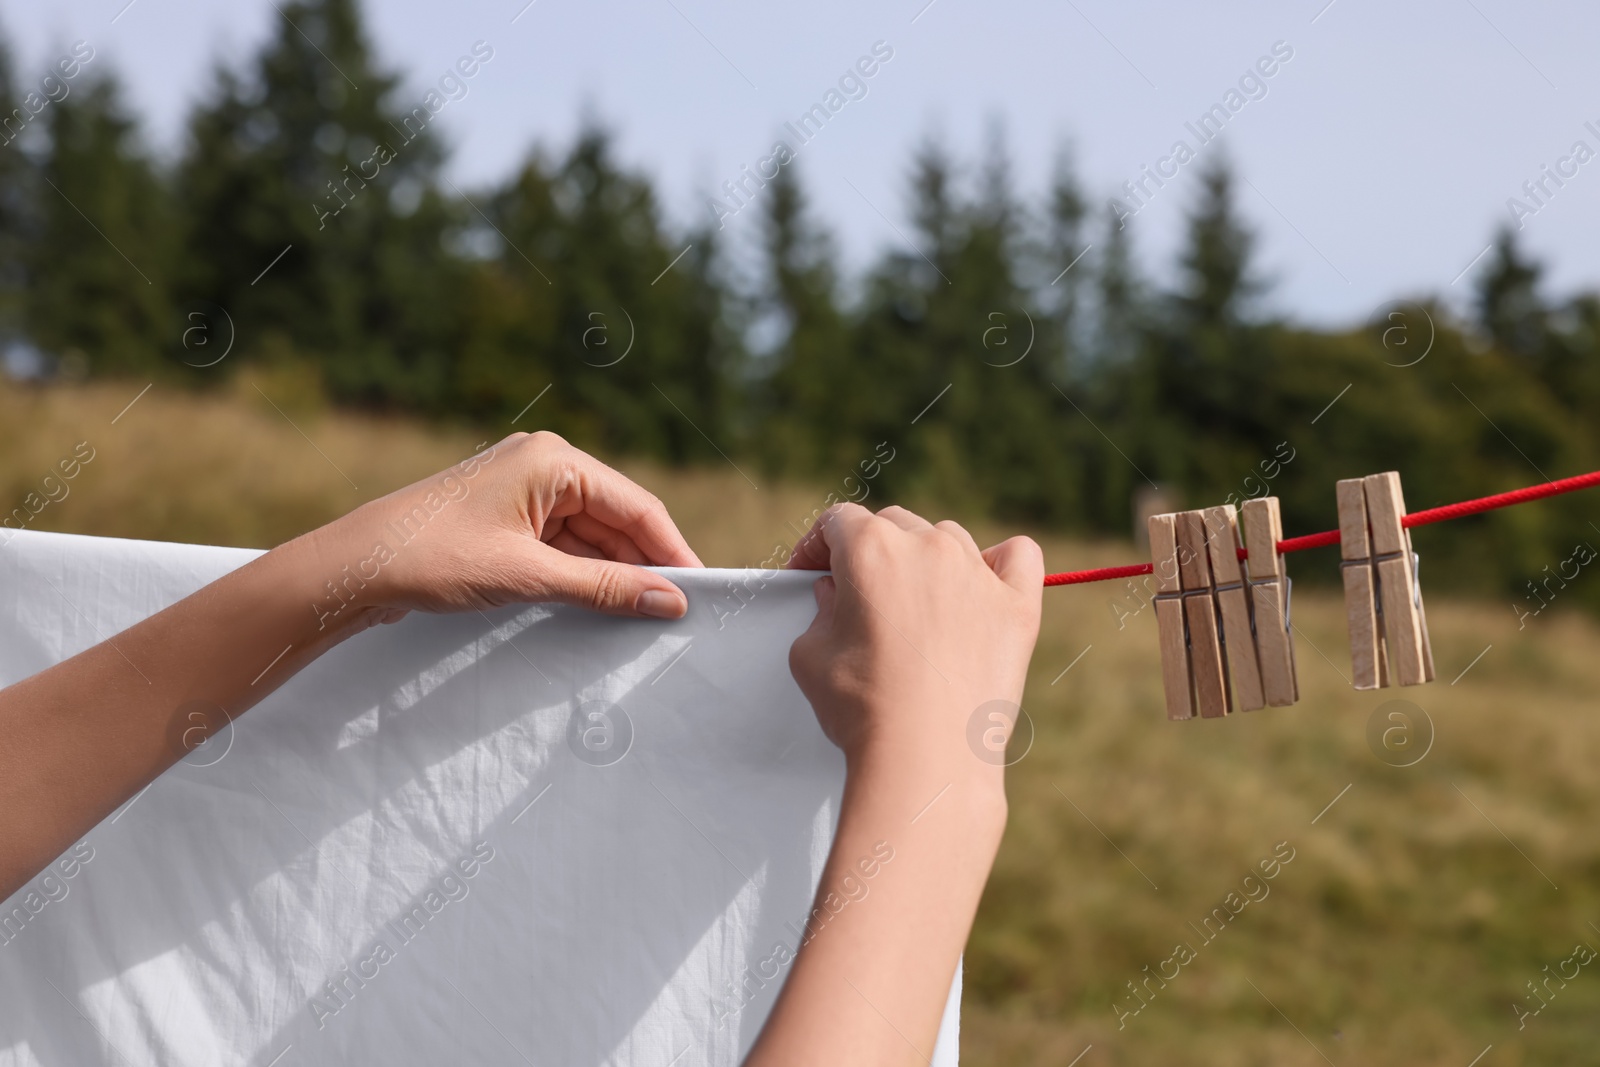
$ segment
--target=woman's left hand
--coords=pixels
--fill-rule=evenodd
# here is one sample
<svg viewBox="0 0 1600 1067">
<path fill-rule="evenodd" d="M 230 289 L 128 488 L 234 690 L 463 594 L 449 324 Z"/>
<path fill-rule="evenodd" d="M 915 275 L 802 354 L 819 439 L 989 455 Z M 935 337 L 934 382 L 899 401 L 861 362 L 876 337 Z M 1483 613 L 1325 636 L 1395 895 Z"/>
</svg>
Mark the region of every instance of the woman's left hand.
<svg viewBox="0 0 1600 1067">
<path fill-rule="evenodd" d="M 515 434 L 454 467 L 369 503 L 304 537 L 331 583 L 324 606 L 340 627 L 396 621 L 408 611 L 451 612 L 525 602 L 558 601 L 619 615 L 679 618 L 688 610 L 685 595 L 667 579 L 641 568 L 645 565 L 701 567 L 660 500 L 618 472 L 548 432 Z"/>
</svg>

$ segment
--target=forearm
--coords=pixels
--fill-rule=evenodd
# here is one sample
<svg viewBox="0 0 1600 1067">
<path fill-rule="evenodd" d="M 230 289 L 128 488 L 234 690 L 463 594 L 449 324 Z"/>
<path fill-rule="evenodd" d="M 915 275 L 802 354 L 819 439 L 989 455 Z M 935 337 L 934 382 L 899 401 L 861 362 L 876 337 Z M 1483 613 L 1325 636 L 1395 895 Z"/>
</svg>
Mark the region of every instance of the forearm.
<svg viewBox="0 0 1600 1067">
<path fill-rule="evenodd" d="M 312 605 L 326 596 L 315 534 L 279 547 L 127 630 L 0 693 L 0 832 L 0 900 L 10 893 L 206 737 L 211 736 L 360 624 L 355 612 L 346 613 L 342 630 L 320 627 Z"/>
<path fill-rule="evenodd" d="M 688 605 L 672 582 L 637 565 L 700 566 L 658 499 L 552 434 L 513 435 L 440 473 L 390 494 L 267 554 L 98 646 L 0 692 L 0 898 L 5 897 L 206 737 L 258 702 L 295 672 L 352 633 L 411 611 L 446 612 L 555 600 L 622 615 L 678 618 Z"/>
<path fill-rule="evenodd" d="M 931 773 L 926 761 L 902 759 L 851 769 L 833 846 L 793 970 L 747 1064 L 754 1066 L 928 1063 L 951 985 L 1004 826 L 1006 810 L 999 774 Z"/>
</svg>

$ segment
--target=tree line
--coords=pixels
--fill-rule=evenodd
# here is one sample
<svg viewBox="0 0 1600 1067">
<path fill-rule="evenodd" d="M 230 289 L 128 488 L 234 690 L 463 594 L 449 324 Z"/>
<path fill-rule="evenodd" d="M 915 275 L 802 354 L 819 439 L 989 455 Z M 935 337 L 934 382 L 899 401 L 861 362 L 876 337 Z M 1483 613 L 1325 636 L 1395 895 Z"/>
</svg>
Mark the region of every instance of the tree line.
<svg viewBox="0 0 1600 1067">
<path fill-rule="evenodd" d="M 146 377 L 206 390 L 247 365 L 303 372 L 335 403 L 500 428 L 544 426 L 587 448 L 684 464 L 736 461 L 768 474 L 836 483 L 889 448 L 895 459 L 874 471 L 874 498 L 913 500 L 1047 529 L 1126 536 L 1136 495 L 1158 487 L 1176 507 L 1276 493 L 1292 533 L 1334 525 L 1334 479 L 1398 468 L 1413 510 L 1600 466 L 1600 293 L 1549 299 L 1510 229 L 1500 230 L 1465 318 L 1425 295 L 1377 309 L 1370 323 L 1346 330 L 1310 330 L 1265 311 L 1263 277 L 1225 165 L 1196 174 L 1175 283 L 1161 287 L 1138 267 L 1128 221 L 1085 191 L 1064 155 L 1041 197 L 1020 195 L 1000 141 L 969 163 L 928 141 L 908 161 L 908 243 L 889 246 L 857 277 L 844 278 L 831 233 L 809 205 L 797 162 L 785 161 L 753 199 L 755 254 L 736 254 L 714 211 L 687 229 L 668 220 L 649 177 L 620 164 L 605 129 L 591 124 L 562 152 L 536 148 L 504 182 L 463 190 L 441 176 L 446 150 L 429 124 L 494 56 L 481 41 L 415 101 L 369 49 L 357 0 L 294 0 L 248 64 L 217 68 L 173 160 L 151 154 L 110 64 L 82 43 L 29 79 L 0 51 L 0 338 L 13 355 L 38 352 L 48 373 Z M 1576 544 L 1600 541 L 1600 505 L 1581 495 L 1434 528 L 1418 537 L 1429 585 L 1496 592 L 1529 609 L 1557 598 L 1600 606 L 1600 579 L 1559 577 Z"/>
</svg>

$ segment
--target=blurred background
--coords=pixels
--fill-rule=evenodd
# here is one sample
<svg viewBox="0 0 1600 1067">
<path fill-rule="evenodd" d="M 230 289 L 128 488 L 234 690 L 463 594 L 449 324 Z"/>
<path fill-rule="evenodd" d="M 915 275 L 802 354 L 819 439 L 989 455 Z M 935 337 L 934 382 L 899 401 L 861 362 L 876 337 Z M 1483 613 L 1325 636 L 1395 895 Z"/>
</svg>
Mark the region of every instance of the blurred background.
<svg viewBox="0 0 1600 1067">
<path fill-rule="evenodd" d="M 904 503 L 966 520 L 990 538 L 1033 532 L 1056 570 L 1138 560 L 1138 514 L 1276 494 L 1290 535 L 1333 527 L 1335 479 L 1397 468 L 1413 510 L 1600 468 L 1600 164 L 1592 8 L 1470 0 L 1391 9 L 1351 0 L 1283 4 L 843 2 L 754 10 L 693 0 L 606 3 L 110 0 L 38 6 L 2 2 L 0 16 L 0 501 L 11 527 L 242 545 L 271 546 L 516 430 L 553 429 L 657 490 L 708 563 L 757 564 L 792 542 L 830 499 Z M 1012 826 L 968 953 L 963 1053 L 967 1063 L 1591 1063 L 1600 1025 L 1600 978 L 1572 961 L 1576 944 L 1600 945 L 1600 853 L 1589 830 L 1600 763 L 1597 497 L 1579 494 L 1418 531 L 1440 680 L 1427 690 L 1352 692 L 1334 550 L 1292 557 L 1303 704 L 1210 723 L 1164 723 L 1147 590 L 1135 583 L 1053 590 L 1028 695 L 1034 745 L 1011 771 Z M 1277 878 L 1214 939 L 1197 928 L 1261 860 L 1293 853 Z M 1147 982 L 1182 942 L 1196 951 L 1177 979 Z"/>
</svg>

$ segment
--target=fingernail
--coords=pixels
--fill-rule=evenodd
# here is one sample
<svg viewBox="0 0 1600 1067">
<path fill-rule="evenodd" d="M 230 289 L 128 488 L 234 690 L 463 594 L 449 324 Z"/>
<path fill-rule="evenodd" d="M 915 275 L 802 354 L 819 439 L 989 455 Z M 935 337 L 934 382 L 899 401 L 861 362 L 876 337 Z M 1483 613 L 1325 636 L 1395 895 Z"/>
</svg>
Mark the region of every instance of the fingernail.
<svg viewBox="0 0 1600 1067">
<path fill-rule="evenodd" d="M 683 617 L 687 610 L 687 603 L 682 594 L 659 589 L 650 589 L 641 593 L 636 602 L 636 610 L 642 615 L 659 618 L 674 619 Z"/>
</svg>

